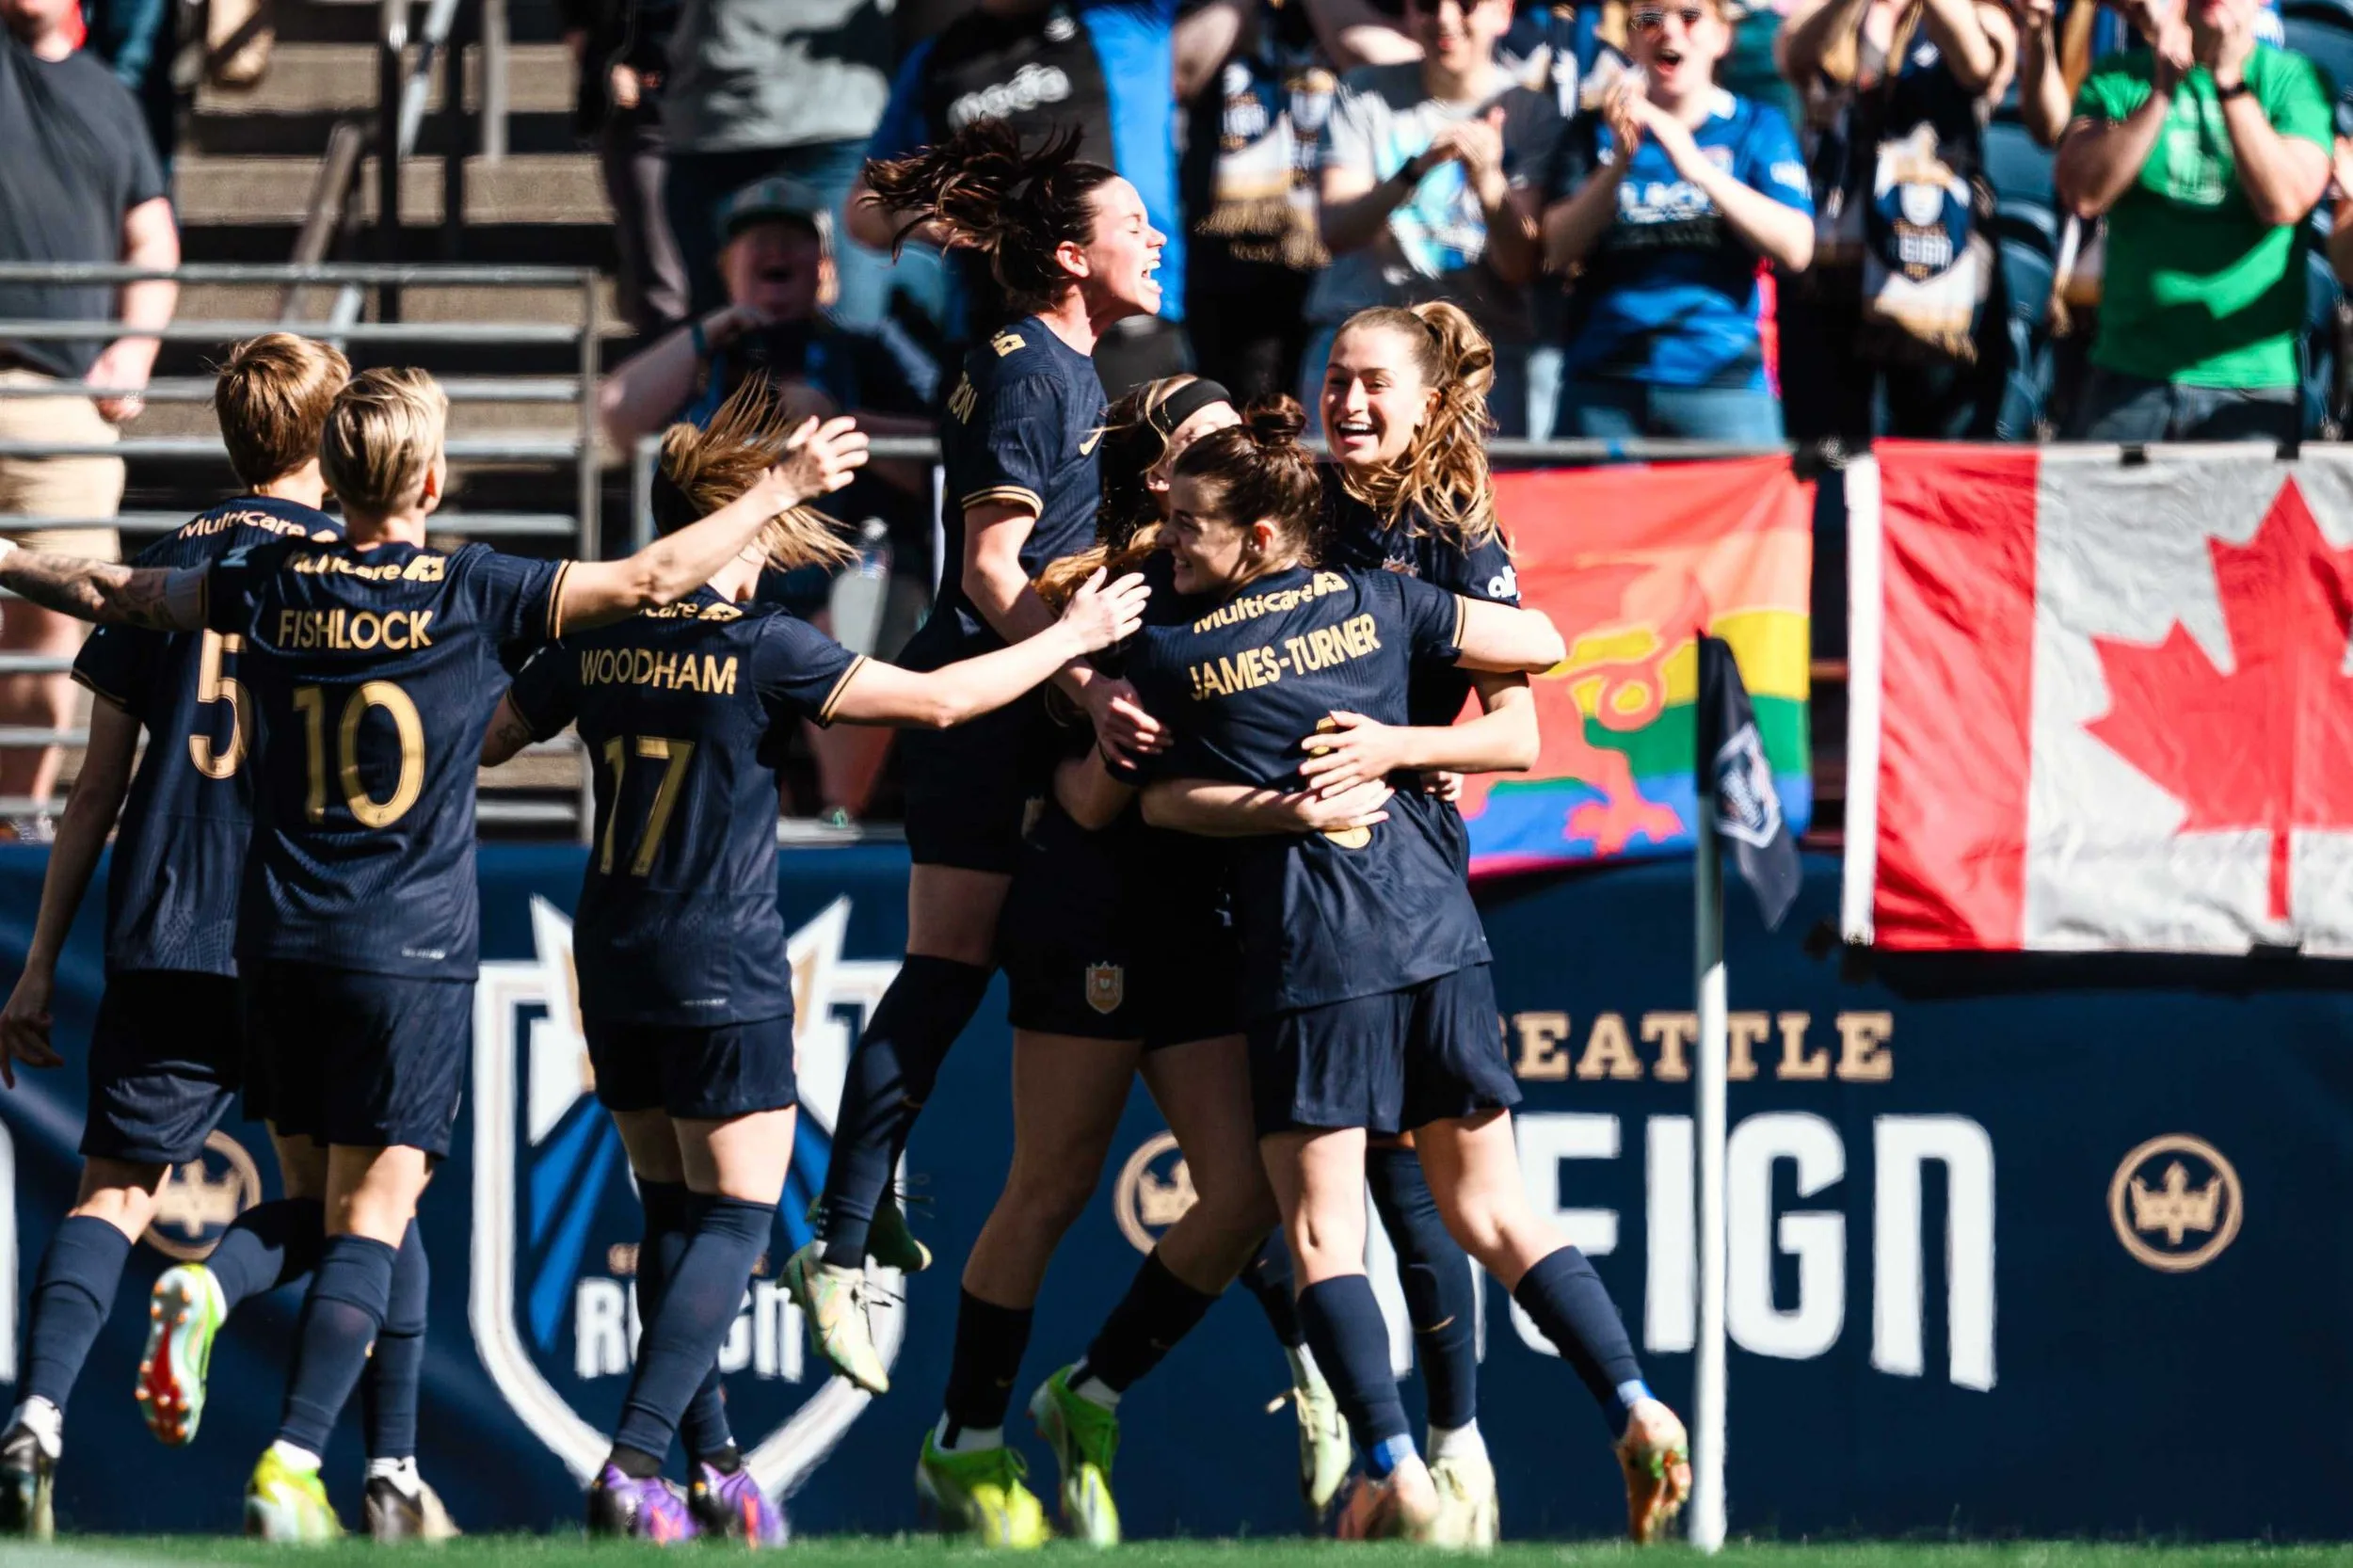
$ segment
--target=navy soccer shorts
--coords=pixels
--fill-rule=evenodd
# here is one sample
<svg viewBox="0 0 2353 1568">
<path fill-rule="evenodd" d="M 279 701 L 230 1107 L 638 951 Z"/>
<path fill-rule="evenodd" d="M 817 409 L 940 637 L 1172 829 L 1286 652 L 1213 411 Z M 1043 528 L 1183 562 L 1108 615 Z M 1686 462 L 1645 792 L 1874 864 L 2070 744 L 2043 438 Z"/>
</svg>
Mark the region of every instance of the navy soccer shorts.
<svg viewBox="0 0 2353 1568">
<path fill-rule="evenodd" d="M 238 1092 L 245 1067 L 237 981 L 232 977 L 180 970 L 127 970 L 109 975 L 97 1015 L 88 1063 L 88 1117 L 79 1150 L 85 1156 L 144 1164 L 178 1164 L 195 1160 Z"/>
<path fill-rule="evenodd" d="M 676 1119 L 720 1120 L 797 1105 L 793 1018 L 788 1015 L 758 1021 L 710 1026 L 584 1020 L 598 1101 L 610 1112 L 624 1112 L 660 1110 Z"/>
<path fill-rule="evenodd" d="M 1374 1134 L 1394 1134 L 1433 1122 L 1516 1105 L 1521 1097 L 1508 1062 L 1488 965 L 1477 965 L 1393 991 L 1270 1016 L 1248 1024 L 1254 1107 L 1260 1137 L 1296 1128 L 1364 1128 Z"/>
<path fill-rule="evenodd" d="M 268 1120 L 277 1132 L 336 1146 L 419 1148 L 435 1157 L 446 1155 L 472 1052 L 474 982 L 418 978 L 330 968 L 298 962 L 264 960 L 247 964 L 243 980 L 248 1034 L 248 1112 Z"/>
<path fill-rule="evenodd" d="M 899 737 L 906 833 L 911 862 L 1009 874 L 1016 869 L 1024 832 L 1049 790 L 1052 743 L 1041 700 L 1031 695 L 962 725 L 942 730 L 908 729 Z"/>
</svg>

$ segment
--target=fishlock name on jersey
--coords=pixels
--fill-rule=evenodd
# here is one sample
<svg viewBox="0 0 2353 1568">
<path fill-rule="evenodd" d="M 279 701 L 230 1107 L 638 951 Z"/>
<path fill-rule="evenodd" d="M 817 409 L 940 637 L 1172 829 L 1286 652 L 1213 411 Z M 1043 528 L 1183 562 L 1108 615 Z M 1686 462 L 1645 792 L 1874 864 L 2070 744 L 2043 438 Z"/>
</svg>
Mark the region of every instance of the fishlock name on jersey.
<svg viewBox="0 0 2353 1568">
<path fill-rule="evenodd" d="M 381 612 L 336 610 L 280 610 L 275 642 L 280 649 L 390 650 L 402 651 L 433 647 L 428 626 L 436 612 L 429 610 L 399 610 Z"/>
<path fill-rule="evenodd" d="M 1246 649 L 1237 654 L 1193 664 L 1189 671 L 1195 701 L 1275 683 L 1286 675 L 1310 674 L 1377 652 L 1381 647 L 1373 615 L 1364 613 L 1332 627 L 1317 628 L 1281 641 L 1279 652 L 1273 644 Z"/>
<path fill-rule="evenodd" d="M 446 557 L 430 554 L 417 554 L 404 563 L 388 562 L 380 565 L 360 564 L 340 554 L 318 553 L 297 556 L 291 562 L 291 569 L 300 575 L 344 575 L 375 582 L 439 583 L 444 580 Z"/>
<path fill-rule="evenodd" d="M 312 536 L 311 530 L 301 524 L 266 512 L 252 510 L 239 510 L 215 516 L 200 517 L 182 526 L 176 536 L 183 540 L 205 537 L 239 528 L 253 528 L 283 536 L 307 538 Z"/>
<path fill-rule="evenodd" d="M 674 651 L 658 653 L 646 648 L 584 649 L 581 654 L 581 681 L 584 686 L 632 684 L 674 691 L 733 695 L 738 676 L 738 657 L 730 654 L 722 660 L 713 655 Z"/>
<path fill-rule="evenodd" d="M 1306 585 L 1266 593 L 1240 596 L 1193 622 L 1192 629 L 1196 634 L 1268 615 L 1291 611 L 1321 597 L 1348 588 L 1348 579 L 1337 573 L 1318 572 Z"/>
</svg>

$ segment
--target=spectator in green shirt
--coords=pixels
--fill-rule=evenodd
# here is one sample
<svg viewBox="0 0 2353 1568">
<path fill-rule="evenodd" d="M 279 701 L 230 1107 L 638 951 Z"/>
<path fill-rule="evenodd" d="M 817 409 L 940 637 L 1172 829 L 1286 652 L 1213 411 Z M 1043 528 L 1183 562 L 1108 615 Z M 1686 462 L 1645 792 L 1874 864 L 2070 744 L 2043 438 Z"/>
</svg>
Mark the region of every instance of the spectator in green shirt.
<svg viewBox="0 0 2353 1568">
<path fill-rule="evenodd" d="M 2103 59 L 2083 86 L 2057 157 L 2057 194 L 2081 216 L 2109 218 L 2104 304 L 2091 357 L 2093 374 L 2072 433 L 2087 440 L 2122 441 L 2255 439 L 2293 441 L 2301 431 L 2297 340 L 2306 302 L 2302 220 L 2320 200 L 2329 179 L 2332 117 L 2328 88 L 2308 59 L 2256 40 L 2257 0 L 2190 0 L 2186 30 L 2161 31 L 2157 42 Z"/>
</svg>

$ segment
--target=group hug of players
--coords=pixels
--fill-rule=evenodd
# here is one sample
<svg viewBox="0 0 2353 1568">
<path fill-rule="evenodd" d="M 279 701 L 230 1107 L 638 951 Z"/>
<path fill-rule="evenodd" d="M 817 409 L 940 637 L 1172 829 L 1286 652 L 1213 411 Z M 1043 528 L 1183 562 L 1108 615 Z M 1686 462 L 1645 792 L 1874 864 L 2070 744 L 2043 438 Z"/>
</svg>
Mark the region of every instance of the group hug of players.
<svg viewBox="0 0 2353 1568">
<path fill-rule="evenodd" d="M 1039 1385 L 1028 1408 L 1057 1461 L 1063 1528 L 1096 1544 L 1120 1539 L 1111 1476 L 1120 1402 L 1239 1277 L 1260 1300 L 1294 1369 L 1303 1494 L 1337 1533 L 1477 1547 L 1497 1534 L 1496 1480 L 1477 1428 L 1475 1261 L 1499 1280 L 1593 1395 L 1613 1436 L 1636 1540 L 1655 1538 L 1689 1488 L 1684 1427 L 1648 1390 L 1618 1313 L 1590 1264 L 1529 1208 L 1513 1144 L 1509 1072 L 1452 787 L 1463 774 L 1527 768 L 1538 747 L 1528 678 L 1564 656 L 1557 630 L 1518 604 L 1482 450 L 1492 351 L 1451 306 L 1368 310 L 1337 335 L 1322 392 L 1330 462 L 1306 451 L 1292 401 L 1239 408 L 1216 383 L 1172 377 L 1106 405 L 1090 352 L 1113 322 L 1157 310 L 1160 244 L 1134 188 L 1062 140 L 1031 152 L 984 120 L 907 158 L 869 165 L 868 185 L 911 233 L 984 253 L 1019 316 L 969 354 L 943 421 L 947 562 L 935 610 L 895 665 L 856 655 L 756 594 L 760 572 L 850 559 L 815 501 L 848 482 L 866 447 L 847 419 L 791 426 L 757 385 L 663 441 L 651 546 L 616 563 L 542 562 L 424 542 L 446 483 L 446 397 L 421 372 L 349 369 L 331 347 L 284 335 L 241 344 L 220 373 L 215 405 L 246 494 L 201 515 L 125 567 L 0 545 L 0 588 L 100 623 L 75 665 L 94 697 L 88 756 L 61 820 L 24 971 L 0 1017 L 0 1075 L 57 1064 L 48 1015 L 59 952 L 108 832 L 107 983 L 91 1040 L 84 1181 L 33 1286 L 20 1403 L 0 1439 L 0 1530 L 47 1534 L 67 1401 L 171 1166 L 194 1159 L 236 1093 L 269 1128 L 285 1194 L 240 1215 L 210 1256 L 158 1278 L 136 1394 L 156 1437 L 179 1445 L 198 1431 L 213 1339 L 241 1301 L 307 1277 L 279 1430 L 246 1488 L 247 1530 L 303 1542 L 339 1534 L 318 1457 L 355 1388 L 363 1393 L 368 1531 L 392 1540 L 451 1528 L 415 1463 L 428 1268 L 415 1207 L 450 1138 L 470 1054 L 478 930 L 473 773 L 572 725 L 595 767 L 595 834 L 573 928 L 581 1025 L 643 1204 L 637 1361 L 586 1511 L 591 1530 L 655 1540 L 784 1537 L 728 1432 L 716 1359 L 774 1228 L 795 1142 L 792 1000 L 773 855 L 779 763 L 801 721 L 902 725 L 911 871 L 908 953 L 852 1057 L 813 1240 L 782 1271 L 824 1360 L 870 1392 L 888 1386 L 867 1324 L 869 1270 L 928 1267 L 892 1185 L 913 1123 L 997 968 L 1010 982 L 1016 1147 L 1004 1190 L 964 1267 L 949 1387 L 916 1466 L 918 1498 L 942 1529 L 1016 1547 L 1053 1533 L 1002 1431 L 1049 1256 L 1092 1192 L 1136 1073 L 1179 1143 L 1198 1201 L 1161 1237 L 1080 1356 Z M 1398 1251 L 1429 1398 L 1426 1448 L 1410 1435 L 1365 1259 L 1367 1189 Z M 682 1438 L 687 1484 L 664 1475 Z"/>
</svg>

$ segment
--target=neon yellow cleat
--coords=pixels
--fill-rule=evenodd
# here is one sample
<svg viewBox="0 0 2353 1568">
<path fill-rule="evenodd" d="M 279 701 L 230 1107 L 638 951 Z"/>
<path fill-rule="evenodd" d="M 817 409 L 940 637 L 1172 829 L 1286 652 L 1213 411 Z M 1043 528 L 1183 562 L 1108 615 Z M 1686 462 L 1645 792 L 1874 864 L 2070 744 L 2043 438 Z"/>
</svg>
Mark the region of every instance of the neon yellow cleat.
<svg viewBox="0 0 2353 1568">
<path fill-rule="evenodd" d="M 1450 1455 L 1433 1460 L 1429 1467 L 1438 1496 L 1438 1512 L 1432 1534 L 1432 1544 L 1452 1549 L 1484 1551 L 1494 1548 L 1499 1535 L 1499 1511 L 1496 1477 L 1490 1460 L 1482 1453 Z"/>
<path fill-rule="evenodd" d="M 191 1442 L 197 1432 L 206 1399 L 206 1379 L 214 1338 L 227 1313 L 217 1283 L 203 1263 L 184 1263 L 163 1272 L 151 1291 L 149 1340 L 139 1364 L 136 1397 L 147 1424 L 158 1441 L 174 1447 Z"/>
<path fill-rule="evenodd" d="M 901 1198 L 894 1192 L 887 1192 L 875 1210 L 868 1236 L 867 1254 L 877 1263 L 904 1273 L 917 1273 L 929 1268 L 934 1258 L 931 1250 L 912 1234 Z"/>
<path fill-rule="evenodd" d="M 1120 1527 L 1110 1479 L 1120 1434 L 1115 1411 L 1076 1393 L 1069 1384 L 1070 1367 L 1053 1373 L 1034 1393 L 1028 1406 L 1038 1432 L 1055 1453 L 1060 1473 L 1059 1499 L 1064 1522 L 1070 1534 L 1089 1544 L 1107 1547 L 1120 1544 Z"/>
<path fill-rule="evenodd" d="M 1041 1500 L 1025 1485 L 1026 1464 L 1018 1453 L 1005 1447 L 953 1454 L 938 1449 L 933 1433 L 926 1434 L 914 1479 L 919 1497 L 943 1533 L 967 1535 L 982 1545 L 1034 1550 L 1050 1538 Z"/>
<path fill-rule="evenodd" d="M 273 1448 L 263 1454 L 247 1487 L 245 1500 L 245 1532 L 248 1536 L 284 1544 L 318 1544 L 341 1538 L 344 1529 L 328 1498 L 317 1469 L 298 1470 L 282 1459 Z"/>
<path fill-rule="evenodd" d="M 1292 1405 L 1298 1424 L 1299 1477 L 1302 1496 L 1311 1519 L 1321 1526 L 1345 1483 L 1353 1459 L 1353 1440 L 1329 1385 L 1310 1355 L 1304 1350 L 1287 1352 L 1294 1375 L 1293 1388 L 1268 1405 L 1270 1415 L 1287 1403 Z"/>
<path fill-rule="evenodd" d="M 1646 1399 L 1632 1408 L 1625 1432 L 1614 1448 L 1627 1484 L 1629 1539 L 1640 1544 L 1655 1544 L 1687 1500 L 1691 1485 L 1688 1435 L 1681 1420 L 1661 1401 Z"/>
<path fill-rule="evenodd" d="M 1429 1471 L 1419 1457 L 1409 1457 L 1400 1462 L 1387 1479 L 1376 1480 L 1368 1474 L 1357 1476 L 1341 1499 L 1336 1521 L 1336 1534 L 1343 1541 L 1401 1539 L 1420 1544 L 1434 1544 L 1441 1504 Z"/>
<path fill-rule="evenodd" d="M 888 1375 L 872 1340 L 866 1304 L 867 1281 L 863 1271 L 840 1268 L 823 1262 L 819 1243 L 813 1240 L 791 1256 L 780 1277 L 791 1298 L 803 1313 L 811 1344 L 823 1359 L 857 1386 L 875 1396 L 888 1392 Z"/>
</svg>

